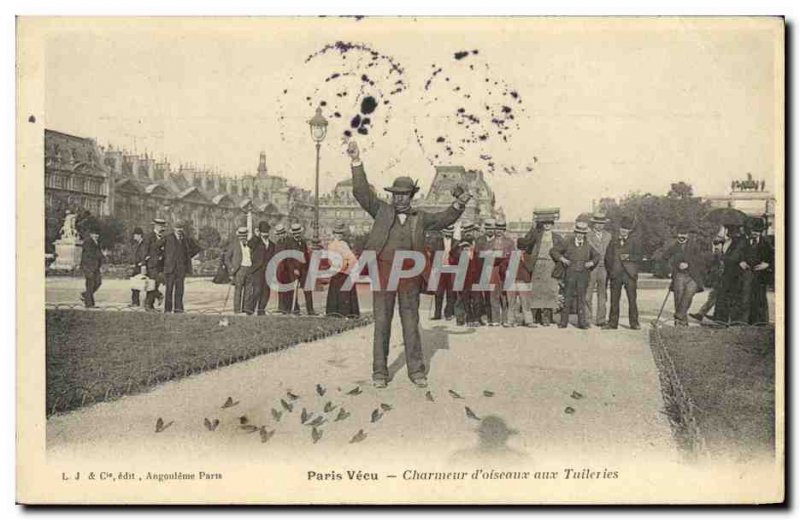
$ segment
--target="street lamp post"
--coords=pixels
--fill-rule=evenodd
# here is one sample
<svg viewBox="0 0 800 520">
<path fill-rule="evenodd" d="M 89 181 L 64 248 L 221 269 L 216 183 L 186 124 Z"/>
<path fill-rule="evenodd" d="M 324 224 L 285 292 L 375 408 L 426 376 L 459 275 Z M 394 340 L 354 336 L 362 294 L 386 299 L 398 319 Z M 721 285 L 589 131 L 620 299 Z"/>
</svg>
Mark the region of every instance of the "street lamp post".
<svg viewBox="0 0 800 520">
<path fill-rule="evenodd" d="M 315 143 L 316 147 L 316 165 L 315 188 L 315 206 L 314 229 L 314 237 L 315 241 L 319 241 L 319 217 L 320 213 L 319 204 L 319 179 L 320 151 L 321 143 L 324 139 L 327 131 L 328 121 L 322 115 L 322 110 L 318 107 L 314 116 L 308 122 L 311 132 L 311 136 Z"/>
</svg>

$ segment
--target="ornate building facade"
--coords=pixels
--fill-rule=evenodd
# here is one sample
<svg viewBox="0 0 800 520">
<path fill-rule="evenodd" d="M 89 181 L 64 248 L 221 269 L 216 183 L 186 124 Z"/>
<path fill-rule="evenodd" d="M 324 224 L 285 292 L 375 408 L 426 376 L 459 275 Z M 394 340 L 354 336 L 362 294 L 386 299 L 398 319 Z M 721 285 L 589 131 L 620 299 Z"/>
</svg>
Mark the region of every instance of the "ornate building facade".
<svg viewBox="0 0 800 520">
<path fill-rule="evenodd" d="M 189 165 L 172 168 L 166 159 L 157 159 L 146 154 L 133 154 L 120 149 L 98 146 L 96 140 L 45 130 L 45 202 L 49 220 L 62 218 L 65 210 L 85 210 L 96 216 L 114 216 L 124 221 L 129 232 L 135 225 L 147 229 L 154 217 L 166 218 L 170 222 L 189 221 L 195 230 L 208 226 L 216 229 L 224 239 L 231 236 L 237 227 L 245 222 L 247 211 L 252 211 L 254 221 L 265 219 L 272 224 L 300 222 L 309 230 L 315 213 L 311 191 L 289 185 L 287 178 L 268 173 L 265 152 L 261 153 L 256 173 L 234 177 Z M 46 228 L 58 227 L 49 221 Z M 48 236 L 50 242 L 56 237 Z"/>
</svg>

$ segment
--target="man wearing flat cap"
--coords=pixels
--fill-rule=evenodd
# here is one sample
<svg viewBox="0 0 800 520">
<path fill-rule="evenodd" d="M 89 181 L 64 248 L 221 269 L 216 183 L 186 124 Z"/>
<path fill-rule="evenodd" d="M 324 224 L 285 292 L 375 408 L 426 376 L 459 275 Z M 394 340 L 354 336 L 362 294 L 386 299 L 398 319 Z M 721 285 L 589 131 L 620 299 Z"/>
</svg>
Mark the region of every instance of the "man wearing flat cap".
<svg viewBox="0 0 800 520">
<path fill-rule="evenodd" d="M 131 253 L 131 261 L 132 265 L 131 277 L 135 277 L 144 273 L 145 267 L 145 261 L 146 253 L 144 241 L 144 234 L 141 227 L 135 227 L 132 233 L 132 237 L 133 241 Z M 137 307 L 141 306 L 140 289 L 131 289 L 131 307 Z"/>
<path fill-rule="evenodd" d="M 705 253 L 697 240 L 689 237 L 690 229 L 689 224 L 681 223 L 677 225 L 675 242 L 667 250 L 665 254 L 671 268 L 672 276 L 671 289 L 674 295 L 674 305 L 675 309 L 674 322 L 676 326 L 688 326 L 688 312 L 691 307 L 695 294 L 704 290 L 705 278 L 710 258 Z"/>
<path fill-rule="evenodd" d="M 236 234 L 236 239 L 231 241 L 231 244 L 226 253 L 225 263 L 229 267 L 231 279 L 231 283 L 234 287 L 234 294 L 233 303 L 234 313 L 240 313 L 244 311 L 246 301 L 249 288 L 248 278 L 252 262 L 252 257 L 250 248 L 248 244 L 248 228 L 243 226 L 237 229 Z"/>
<path fill-rule="evenodd" d="M 270 287 L 266 279 L 266 272 L 267 266 L 277 250 L 276 244 L 270 241 L 270 226 L 268 222 L 260 221 L 254 231 L 254 236 L 249 240 L 248 245 L 251 254 L 252 262 L 249 268 L 247 277 L 249 287 L 244 312 L 249 315 L 255 313 L 260 316 L 265 315 L 270 295 Z"/>
<path fill-rule="evenodd" d="M 159 285 L 164 283 L 164 277 L 163 273 L 164 265 L 164 239 L 166 235 L 166 220 L 159 218 L 154 218 L 152 222 L 153 230 L 144 239 L 145 262 L 146 274 L 150 281 L 152 289 L 147 291 L 145 301 L 145 311 L 153 311 L 156 300 L 162 300 L 163 296 L 159 289 Z"/>
<path fill-rule="evenodd" d="M 173 232 L 164 237 L 164 266 L 165 292 L 164 313 L 184 313 L 184 298 L 185 277 L 191 273 L 191 259 L 200 252 L 200 247 L 188 234 L 186 230 L 188 226 L 183 223 L 176 223 Z"/>
<path fill-rule="evenodd" d="M 633 235 L 634 219 L 628 216 L 623 216 L 620 222 L 618 231 L 611 239 L 605 253 L 604 266 L 610 280 L 611 293 L 610 312 L 608 323 L 602 328 L 610 330 L 618 328 L 620 313 L 620 303 L 623 287 L 626 293 L 628 304 L 628 315 L 630 328 L 636 330 L 640 329 L 637 299 L 637 289 L 639 266 L 642 259 L 642 251 L 641 242 L 637 236 Z"/>
<path fill-rule="evenodd" d="M 577 311 L 579 328 L 586 329 L 590 327 L 586 313 L 585 299 L 588 286 L 590 273 L 599 264 L 599 255 L 595 249 L 589 245 L 586 235 L 589 231 L 588 223 L 584 221 L 576 221 L 573 235 L 551 249 L 550 254 L 554 261 L 561 263 L 565 269 L 565 301 L 561 313 L 559 328 L 567 328 L 570 310 L 574 306 Z"/>
<path fill-rule="evenodd" d="M 350 141 L 347 151 L 352 163 L 353 194 L 363 209 L 375 219 L 368 237 L 364 249 L 376 253 L 380 286 L 374 293 L 374 303 L 373 380 L 376 387 L 385 389 L 389 378 L 387 362 L 392 320 L 396 299 L 399 305 L 408 374 L 412 382 L 419 387 L 427 387 L 426 367 L 423 358 L 419 326 L 420 277 L 402 280 L 397 290 L 389 290 L 387 284 L 395 254 L 401 251 L 414 251 L 424 256 L 424 236 L 426 231 L 439 230 L 455 222 L 461 215 L 471 195 L 462 188 L 454 190 L 455 201 L 448 209 L 434 213 L 417 210 L 411 206 L 411 200 L 419 188 L 410 177 L 399 177 L 385 190 L 393 195 L 390 203 L 380 199 L 371 189 L 367 179 L 356 142 Z"/>
</svg>

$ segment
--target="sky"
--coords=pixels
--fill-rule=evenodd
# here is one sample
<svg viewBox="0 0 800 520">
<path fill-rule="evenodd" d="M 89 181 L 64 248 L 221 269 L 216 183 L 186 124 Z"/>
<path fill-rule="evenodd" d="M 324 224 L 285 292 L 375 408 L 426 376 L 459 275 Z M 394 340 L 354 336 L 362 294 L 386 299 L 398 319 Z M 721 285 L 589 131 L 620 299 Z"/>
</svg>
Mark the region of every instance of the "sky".
<svg viewBox="0 0 800 520">
<path fill-rule="evenodd" d="M 652 20 L 491 18 L 417 19 L 408 18 L 212 19 L 62 20 L 48 32 L 45 66 L 45 121 L 46 127 L 170 159 L 171 164 L 195 163 L 229 174 L 255 173 L 259 152 L 265 150 L 269 172 L 287 177 L 292 184 L 313 189 L 315 154 L 307 123 L 319 104 L 331 124 L 321 150 L 321 192 L 326 192 L 350 174 L 345 142 L 352 138 L 360 144 L 371 183 L 388 186 L 397 175 L 412 175 L 425 189 L 433 179 L 435 163 L 483 170 L 508 218 L 528 219 L 534 206 L 559 206 L 565 220 L 591 208 L 592 200 L 636 192 L 667 193 L 670 183 L 685 180 L 701 195 L 727 194 L 732 180 L 744 178 L 748 172 L 774 190 L 781 175 L 782 123 L 779 24 L 742 19 L 726 23 L 714 19 Z"/>
</svg>

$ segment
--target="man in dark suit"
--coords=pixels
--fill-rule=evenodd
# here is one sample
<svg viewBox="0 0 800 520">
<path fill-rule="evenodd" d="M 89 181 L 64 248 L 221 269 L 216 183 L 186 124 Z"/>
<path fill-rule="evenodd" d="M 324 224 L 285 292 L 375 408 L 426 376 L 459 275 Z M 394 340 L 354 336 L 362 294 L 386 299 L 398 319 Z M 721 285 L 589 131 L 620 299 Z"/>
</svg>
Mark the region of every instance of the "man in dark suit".
<svg viewBox="0 0 800 520">
<path fill-rule="evenodd" d="M 95 307 L 94 294 L 102 284 L 101 267 L 106 260 L 99 245 L 99 234 L 96 229 L 90 228 L 88 232 L 89 238 L 83 242 L 80 266 L 85 278 L 85 292 L 81 292 L 81 299 L 84 303 L 86 308 L 91 308 Z"/>
<path fill-rule="evenodd" d="M 759 218 L 752 220 L 749 226 L 749 236 L 744 240 L 740 265 L 742 282 L 742 293 L 738 321 L 752 325 L 765 325 L 769 323 L 767 292 L 773 270 L 774 258 L 774 249 L 765 239 L 763 235 L 765 228 L 764 220 Z"/>
<path fill-rule="evenodd" d="M 490 260 L 481 257 L 481 253 L 491 249 L 490 245 L 495 238 L 496 222 L 495 218 L 487 218 L 483 224 L 483 234 L 477 235 L 474 244 L 474 249 L 481 267 L 481 273 L 485 263 Z M 487 325 L 493 322 L 491 299 L 491 291 L 477 291 L 474 293 L 478 296 L 480 304 L 480 325 Z"/>
<path fill-rule="evenodd" d="M 255 312 L 260 316 L 265 315 L 270 295 L 270 287 L 266 278 L 267 265 L 275 254 L 277 249 L 276 245 L 269 240 L 270 226 L 267 221 L 260 221 L 253 236 L 248 243 L 252 258 L 252 265 L 249 270 L 248 277 L 249 288 L 247 303 L 244 312 L 249 315 Z"/>
<path fill-rule="evenodd" d="M 239 227 L 236 233 L 237 237 L 232 242 L 226 253 L 225 264 L 230 268 L 231 282 L 234 287 L 234 313 L 240 313 L 244 311 L 247 300 L 250 285 L 248 278 L 252 264 L 252 260 L 251 249 L 248 244 L 248 231 L 247 227 Z"/>
<path fill-rule="evenodd" d="M 287 259 L 284 263 L 287 269 L 291 269 L 290 273 L 290 281 L 297 281 L 298 290 L 302 290 L 304 296 L 307 314 L 310 315 L 316 315 L 313 302 L 313 291 L 304 289 L 307 278 L 311 255 L 311 251 L 307 241 L 303 235 L 304 230 L 302 225 L 296 222 L 290 226 L 290 232 L 289 237 L 285 240 L 284 249 L 292 249 L 302 253 L 304 260 L 301 262 L 294 259 Z M 297 298 L 294 293 L 289 293 L 295 303 Z M 296 304 L 294 312 L 299 312 L 299 304 Z"/>
<path fill-rule="evenodd" d="M 452 273 L 441 273 L 434 297 L 434 313 L 433 320 L 441 320 L 444 312 L 444 319 L 449 320 L 453 319 L 456 298 L 453 289 L 453 283 L 454 277 Z M 453 238 L 454 226 L 450 225 L 443 229 L 441 233 L 432 232 L 426 242 L 426 249 L 429 254 L 429 260 L 432 266 L 435 255 L 441 251 L 443 265 L 449 265 L 450 259 L 450 252 L 456 245 Z"/>
<path fill-rule="evenodd" d="M 156 300 L 162 300 L 163 296 L 159 289 L 159 285 L 164 282 L 163 270 L 164 266 L 164 240 L 166 229 L 166 222 L 164 219 L 156 218 L 152 221 L 154 230 L 145 237 L 143 247 L 145 255 L 144 259 L 147 277 L 151 280 L 152 290 L 147 291 L 145 302 L 145 311 L 153 311 Z"/>
<path fill-rule="evenodd" d="M 629 321 L 630 328 L 636 330 L 640 329 L 637 299 L 637 288 L 639 264 L 642 260 L 642 249 L 640 240 L 632 234 L 634 222 L 631 217 L 626 216 L 621 219 L 618 232 L 609 242 L 606 251 L 604 264 L 610 280 L 611 292 L 610 313 L 608 322 L 603 328 L 607 330 L 618 328 L 620 313 L 620 304 L 622 289 L 624 288 L 627 296 Z"/>
<path fill-rule="evenodd" d="M 133 265 L 131 273 L 131 277 L 137 276 L 144 273 L 146 252 L 143 238 L 143 231 L 139 226 L 133 229 L 133 240 L 131 260 Z M 141 305 L 140 294 L 140 290 L 136 289 L 131 289 L 131 307 L 137 307 Z"/>
<path fill-rule="evenodd" d="M 184 293 L 184 283 L 186 275 L 191 273 L 191 259 L 200 252 L 200 248 L 194 240 L 185 233 L 185 225 L 176 223 L 173 233 L 167 235 L 164 239 L 164 261 L 165 293 L 164 312 L 184 313 L 183 297 Z"/>
<path fill-rule="evenodd" d="M 347 152 L 352 162 L 353 195 L 363 209 L 374 218 L 374 223 L 366 241 L 365 250 L 376 253 L 380 286 L 373 296 L 374 317 L 373 366 L 373 382 L 377 388 L 385 388 L 389 378 L 387 362 L 392 320 L 395 302 L 399 300 L 399 309 L 402 326 L 408 376 L 417 387 L 427 387 L 426 367 L 423 358 L 419 326 L 420 277 L 403 279 L 398 287 L 388 287 L 388 280 L 396 253 L 412 250 L 424 258 L 424 235 L 426 231 L 439 230 L 455 222 L 461 215 L 471 195 L 462 189 L 454 191 L 457 200 L 447 209 L 433 214 L 412 208 L 411 200 L 419 189 L 410 177 L 399 177 L 385 190 L 393 194 L 391 203 L 381 200 L 368 184 L 357 143 L 350 141 Z"/>
<path fill-rule="evenodd" d="M 721 274 L 718 285 L 717 298 L 714 309 L 713 320 L 726 325 L 732 322 L 736 324 L 746 323 L 740 321 L 744 313 L 742 309 L 742 276 L 746 238 L 740 235 L 740 225 L 725 225 L 720 257 L 721 267 Z"/>
<path fill-rule="evenodd" d="M 674 294 L 674 301 L 675 311 L 674 318 L 676 326 L 688 326 L 688 312 L 691 307 L 693 298 L 695 294 L 704 290 L 705 276 L 707 272 L 709 257 L 703 250 L 702 246 L 696 238 L 689 239 L 689 225 L 682 224 L 677 227 L 676 240 L 665 252 L 672 272 L 672 279 L 671 288 Z"/>
<path fill-rule="evenodd" d="M 587 221 L 576 221 L 573 236 L 559 243 L 551 249 L 550 254 L 555 262 L 559 262 L 565 266 L 565 300 L 560 319 L 559 328 L 566 328 L 568 324 L 570 309 L 574 305 L 578 315 L 578 327 L 582 329 L 590 328 L 587 318 L 587 309 L 585 304 L 585 297 L 589 282 L 590 271 L 599 264 L 599 253 L 589 243 L 586 237 L 589 230 Z"/>
</svg>

